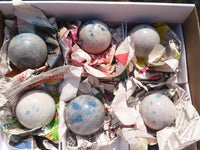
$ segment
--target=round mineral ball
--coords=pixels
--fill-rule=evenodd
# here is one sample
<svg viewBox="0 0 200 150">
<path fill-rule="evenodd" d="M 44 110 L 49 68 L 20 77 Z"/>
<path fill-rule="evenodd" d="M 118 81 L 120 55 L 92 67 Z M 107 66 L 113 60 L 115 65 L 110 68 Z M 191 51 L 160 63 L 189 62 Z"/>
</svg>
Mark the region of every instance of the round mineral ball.
<svg viewBox="0 0 200 150">
<path fill-rule="evenodd" d="M 89 21 L 83 24 L 80 28 L 78 36 L 80 41 L 79 40 L 79 44 L 83 50 L 85 50 L 87 53 L 96 54 L 102 53 L 104 51 L 110 46 L 112 38 L 111 34 L 109 30 L 109 27 L 104 23 L 100 21 L 96 20 L 91 20 L 93 21 Z"/>
<path fill-rule="evenodd" d="M 8 56 L 11 62 L 18 68 L 23 71 L 23 70 L 30 69 L 35 69 L 43 65 L 45 62 L 47 58 L 47 47 L 45 43 L 38 35 L 31 33 L 21 33 L 14 37 L 10 42 L 8 46 Z"/>
<path fill-rule="evenodd" d="M 130 32 L 130 36 L 134 43 L 135 49 L 135 53 L 136 57 L 143 58 L 147 58 L 150 52 L 151 52 L 155 45 L 159 44 L 160 42 L 160 37 L 158 33 L 155 28 L 149 25 L 145 24 L 141 24 L 133 28 Z"/>
<path fill-rule="evenodd" d="M 171 126 L 175 119 L 176 115 L 176 109 L 174 103 L 166 96 L 162 94 L 150 94 L 143 99 L 140 105 L 140 109 L 141 115 L 143 119 L 145 124 L 151 129 L 158 130 L 162 129 L 168 126 Z"/>
<path fill-rule="evenodd" d="M 29 129 L 31 129 L 39 127 L 46 125 L 50 123 L 54 117 L 55 113 L 55 103 L 52 97 L 47 93 L 41 90 L 33 90 L 26 93 L 20 97 L 19 101 L 16 106 L 16 115 L 19 122 L 25 127 Z"/>
<path fill-rule="evenodd" d="M 87 136 L 85 135 L 90 135 L 98 131 L 103 125 L 105 117 L 105 112 L 103 104 L 101 103 L 99 99 L 95 98 L 94 96 L 86 95 L 81 95 L 72 100 L 67 106 L 65 110 L 65 115 L 66 123 L 70 130 L 73 132 L 78 135 Z"/>
</svg>

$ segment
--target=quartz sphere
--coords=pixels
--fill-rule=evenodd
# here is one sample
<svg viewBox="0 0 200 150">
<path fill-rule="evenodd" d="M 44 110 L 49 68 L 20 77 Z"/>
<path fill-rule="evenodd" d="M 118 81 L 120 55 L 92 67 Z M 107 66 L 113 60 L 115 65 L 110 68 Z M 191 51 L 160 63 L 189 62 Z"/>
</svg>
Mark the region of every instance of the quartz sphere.
<svg viewBox="0 0 200 150">
<path fill-rule="evenodd" d="M 15 66 L 21 70 L 31 69 L 35 69 L 42 66 L 45 62 L 47 58 L 47 47 L 45 43 L 40 37 L 35 34 L 31 33 L 21 33 L 23 34 L 19 34 L 13 38 L 10 42 L 8 46 L 8 56 L 10 60 Z"/>
<path fill-rule="evenodd" d="M 22 96 L 20 97 L 19 101 L 16 106 L 16 115 L 20 123 L 25 127 L 29 129 L 37 128 L 50 123 L 54 117 L 56 109 L 55 108 L 55 103 L 53 99 L 50 95 L 43 91 L 39 90 L 33 90 L 26 93 Z"/>
<path fill-rule="evenodd" d="M 175 119 L 176 115 L 176 109 L 174 103 L 166 96 L 162 94 L 150 94 L 143 99 L 140 105 L 140 109 L 141 115 L 143 119 L 145 124 L 150 128 L 155 130 L 159 130 L 171 125 Z"/>
<path fill-rule="evenodd" d="M 81 95 L 72 100 L 67 106 L 65 110 L 65 115 L 66 123 L 70 130 L 76 134 L 79 135 L 84 135 L 82 136 L 90 135 L 98 131 L 103 125 L 105 117 L 105 112 L 104 107 L 100 101 L 100 100 L 94 97 L 95 96 L 85 95 Z"/>
<path fill-rule="evenodd" d="M 101 53 L 107 49 L 110 46 L 112 37 L 108 27 L 106 24 L 100 21 L 96 20 L 92 20 L 85 23 L 80 27 L 79 34 L 79 44 L 83 50 L 84 50 L 89 53 L 93 54 L 97 54 Z"/>
<path fill-rule="evenodd" d="M 130 32 L 130 36 L 134 43 L 135 49 L 135 53 L 136 57 L 144 58 L 148 58 L 147 57 L 156 44 L 159 44 L 160 42 L 160 37 L 156 29 L 149 25 L 143 24 L 142 24 L 133 28 Z"/>
</svg>

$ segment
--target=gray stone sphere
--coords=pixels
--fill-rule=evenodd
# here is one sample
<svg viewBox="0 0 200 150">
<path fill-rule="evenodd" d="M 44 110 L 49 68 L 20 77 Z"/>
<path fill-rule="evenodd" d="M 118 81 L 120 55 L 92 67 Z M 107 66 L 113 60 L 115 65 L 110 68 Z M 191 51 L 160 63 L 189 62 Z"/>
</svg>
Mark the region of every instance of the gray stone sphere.
<svg viewBox="0 0 200 150">
<path fill-rule="evenodd" d="M 23 70 L 30 69 L 36 69 L 42 66 L 45 62 L 47 58 L 47 47 L 45 43 L 40 37 L 35 34 L 31 33 L 23 33 L 14 37 L 10 42 L 8 46 L 8 56 L 11 62 L 18 68 L 23 71 Z"/>
<path fill-rule="evenodd" d="M 130 32 L 130 36 L 134 43 L 135 49 L 135 55 L 140 58 L 147 58 L 147 57 L 154 47 L 156 45 L 160 43 L 160 37 L 158 33 L 155 28 L 149 25 L 143 24 L 142 24 L 133 28 Z"/>
<path fill-rule="evenodd" d="M 93 96 L 87 95 L 81 95 L 72 100 L 67 106 L 65 110 L 65 117 L 66 123 L 70 130 L 78 135 L 87 136 L 85 135 L 90 135 L 98 131 L 103 125 L 105 117 L 105 112 L 103 104 L 98 99 Z"/>
<path fill-rule="evenodd" d="M 16 115 L 19 122 L 25 127 L 29 129 L 31 129 L 39 127 L 46 125 L 50 123 L 54 117 L 56 109 L 55 108 L 55 103 L 53 98 L 47 93 L 43 91 L 39 90 L 33 90 L 26 93 L 21 97 L 20 97 L 19 101 L 16 106 Z"/>
<path fill-rule="evenodd" d="M 91 20 L 93 21 L 89 21 L 83 24 L 80 28 L 78 36 L 80 41 L 80 45 L 82 49 L 89 53 L 93 54 L 97 54 L 101 53 L 107 49 L 110 46 L 112 38 L 111 34 L 107 25 L 104 23 L 100 21 L 96 20 Z"/>
</svg>

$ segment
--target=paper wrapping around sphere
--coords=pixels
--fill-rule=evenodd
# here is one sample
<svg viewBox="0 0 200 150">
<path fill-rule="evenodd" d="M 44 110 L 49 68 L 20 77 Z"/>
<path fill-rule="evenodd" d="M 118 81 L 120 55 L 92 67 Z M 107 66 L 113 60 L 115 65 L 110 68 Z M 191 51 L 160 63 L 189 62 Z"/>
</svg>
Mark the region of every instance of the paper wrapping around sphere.
<svg viewBox="0 0 200 150">
<path fill-rule="evenodd" d="M 105 23 L 102 22 L 97 20 L 92 20 L 94 21 L 89 21 L 85 23 L 80 27 L 79 34 L 79 44 L 83 50 L 84 50 L 89 53 L 93 54 L 97 54 L 101 53 L 107 49 L 110 46 L 112 37 L 108 27 Z"/>
<path fill-rule="evenodd" d="M 156 29 L 149 25 L 144 24 L 134 27 L 130 32 L 130 36 L 134 43 L 135 49 L 135 55 L 138 57 L 143 58 L 147 58 L 149 54 L 154 47 L 155 45 L 160 43 L 160 37 Z"/>
<path fill-rule="evenodd" d="M 35 69 L 41 67 L 45 62 L 47 58 L 47 47 L 45 43 L 40 37 L 35 34 L 31 33 L 21 33 L 23 34 L 19 34 L 13 38 L 10 42 L 8 46 L 8 56 L 11 62 L 18 68 L 22 70 L 31 69 Z"/>
<path fill-rule="evenodd" d="M 105 112 L 104 107 L 100 101 L 96 98 L 94 96 L 86 95 L 81 95 L 72 100 L 67 106 L 65 110 L 65 115 L 66 123 L 70 130 L 78 135 L 84 135 L 82 136 L 89 135 L 90 135 L 98 131 L 103 125 L 105 117 Z"/>
<path fill-rule="evenodd" d="M 176 116 L 176 109 L 174 103 L 166 96 L 162 94 L 150 94 L 143 99 L 140 105 L 140 109 L 141 115 L 143 119 L 145 124 L 150 128 L 155 130 L 159 130 L 165 128 L 163 127 L 171 126 Z"/>
<path fill-rule="evenodd" d="M 53 99 L 50 95 L 43 91 L 39 90 L 34 90 L 26 93 L 21 97 L 20 98 L 18 104 L 17 102 L 16 111 L 16 115 L 20 123 L 25 127 L 29 129 L 31 129 L 39 127 L 46 125 L 50 123 L 54 117 L 56 109 L 55 108 L 55 103 Z"/>
</svg>

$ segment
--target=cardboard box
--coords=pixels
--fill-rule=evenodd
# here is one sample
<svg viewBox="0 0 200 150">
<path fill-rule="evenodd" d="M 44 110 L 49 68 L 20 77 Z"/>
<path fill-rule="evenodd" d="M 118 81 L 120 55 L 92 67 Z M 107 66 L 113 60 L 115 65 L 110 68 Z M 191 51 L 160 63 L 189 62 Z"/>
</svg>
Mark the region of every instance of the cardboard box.
<svg viewBox="0 0 200 150">
<path fill-rule="evenodd" d="M 200 98 L 199 94 L 200 86 L 200 72 L 198 68 L 197 68 L 200 64 L 200 34 L 199 23 L 196 9 L 194 4 L 181 4 L 159 3 L 149 3 L 117 2 L 108 2 L 68 1 L 29 1 L 30 4 L 37 7 L 43 11 L 47 16 L 55 16 L 59 20 L 74 20 L 78 19 L 82 20 L 95 19 L 100 19 L 106 22 L 110 22 L 115 25 L 118 25 L 123 22 L 132 23 L 155 23 L 162 22 L 166 23 L 172 27 L 176 32 L 182 40 L 183 44 L 183 54 L 181 60 L 181 75 L 177 78 L 177 82 L 185 83 L 185 89 L 190 93 L 193 104 L 200 114 Z M 14 14 L 14 7 L 12 6 L 12 2 L 0 1 L 0 11 L 3 13 L 0 13 L 0 45 L 2 45 L 4 37 L 3 35 L 4 23 L 3 19 L 7 16 Z M 200 146 L 197 148 L 200 149 Z"/>
</svg>

